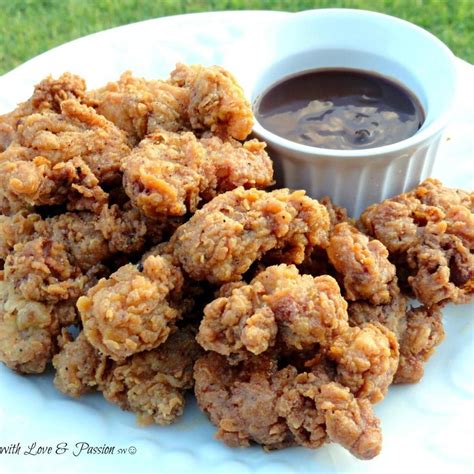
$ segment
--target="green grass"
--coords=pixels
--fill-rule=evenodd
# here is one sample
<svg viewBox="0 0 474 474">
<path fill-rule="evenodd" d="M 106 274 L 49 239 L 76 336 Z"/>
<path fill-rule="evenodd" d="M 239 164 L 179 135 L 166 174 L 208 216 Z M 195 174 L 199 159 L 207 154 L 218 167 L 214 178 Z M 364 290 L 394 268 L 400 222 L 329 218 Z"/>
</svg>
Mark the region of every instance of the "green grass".
<svg viewBox="0 0 474 474">
<path fill-rule="evenodd" d="M 329 7 L 344 7 L 359 8 L 382 12 L 397 16 L 417 24 L 429 30 L 450 46 L 454 53 L 470 62 L 474 62 L 474 0 L 200 0 L 55 0 L 0 0 L 0 75 L 28 59 L 42 52 L 60 44 L 84 35 L 112 27 L 146 19 L 188 12 L 213 11 L 235 9 L 266 9 L 296 11 L 314 8 Z"/>
</svg>

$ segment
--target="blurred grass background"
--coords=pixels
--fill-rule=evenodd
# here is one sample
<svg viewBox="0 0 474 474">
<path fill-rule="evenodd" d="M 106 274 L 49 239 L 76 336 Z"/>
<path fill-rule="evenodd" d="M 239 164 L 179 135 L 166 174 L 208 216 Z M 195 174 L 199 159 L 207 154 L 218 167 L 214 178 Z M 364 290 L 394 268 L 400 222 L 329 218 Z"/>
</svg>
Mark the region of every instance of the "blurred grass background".
<svg viewBox="0 0 474 474">
<path fill-rule="evenodd" d="M 455 54 L 472 63 L 474 62 L 474 0 L 0 0 L 0 74 L 4 73 L 32 57 L 57 45 L 88 34 L 116 26 L 151 18 L 184 13 L 207 11 L 251 9 L 262 9 L 296 11 L 314 8 L 341 7 L 366 9 L 394 15 L 420 25 L 433 33 L 450 46 Z"/>
</svg>

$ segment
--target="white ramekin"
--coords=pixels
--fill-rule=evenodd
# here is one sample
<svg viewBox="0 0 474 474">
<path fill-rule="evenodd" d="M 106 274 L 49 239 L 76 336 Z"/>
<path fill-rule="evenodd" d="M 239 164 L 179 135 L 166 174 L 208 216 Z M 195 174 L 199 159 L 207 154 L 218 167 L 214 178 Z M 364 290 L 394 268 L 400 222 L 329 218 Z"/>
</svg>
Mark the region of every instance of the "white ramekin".
<svg viewBox="0 0 474 474">
<path fill-rule="evenodd" d="M 408 22 L 389 16 L 368 11 L 344 9 L 322 9 L 293 14 L 276 23 L 271 29 L 255 37 L 247 52 L 245 63 L 239 67 L 234 59 L 238 79 L 253 102 L 271 85 L 282 78 L 300 71 L 326 67 L 344 67 L 376 72 L 403 84 L 416 94 L 422 105 L 426 116 L 423 126 L 414 136 L 394 144 L 366 150 L 329 150 L 295 143 L 270 132 L 257 123 L 254 128 L 255 135 L 268 143 L 270 154 L 275 163 L 277 185 L 305 189 L 312 197 L 330 196 L 336 204 L 346 207 L 354 217 L 369 205 L 412 188 L 430 174 L 442 133 L 448 123 L 456 91 L 456 72 L 453 54 L 441 41 L 426 31 Z"/>
</svg>

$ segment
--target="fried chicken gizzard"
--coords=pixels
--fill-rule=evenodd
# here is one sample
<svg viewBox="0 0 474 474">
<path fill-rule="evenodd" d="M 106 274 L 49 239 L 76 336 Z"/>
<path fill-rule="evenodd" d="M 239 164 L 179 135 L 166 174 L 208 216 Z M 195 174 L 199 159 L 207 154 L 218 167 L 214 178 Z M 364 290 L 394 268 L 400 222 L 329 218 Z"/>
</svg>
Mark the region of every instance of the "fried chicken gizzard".
<svg viewBox="0 0 474 474">
<path fill-rule="evenodd" d="M 54 356 L 53 363 L 56 372 L 54 383 L 61 392 L 72 397 L 79 397 L 92 390 L 100 390 L 106 399 L 124 409 L 135 413 L 139 424 L 144 425 L 155 423 L 162 425 L 170 424 L 183 413 L 185 401 L 184 393 L 193 387 L 193 364 L 200 354 L 201 350 L 195 340 L 193 328 L 189 327 L 173 333 L 164 344 L 155 350 L 141 352 L 119 362 L 114 361 L 96 350 L 88 341 L 82 331 L 74 341 L 67 332 L 62 337 L 62 350 Z"/>
<path fill-rule="evenodd" d="M 33 301 L 24 298 L 21 293 L 16 290 L 12 284 L 5 280 L 3 272 L 0 272 L 0 360 L 8 367 L 18 372 L 27 374 L 42 373 L 53 356 L 58 350 L 58 344 L 57 340 L 62 327 L 66 327 L 77 322 L 77 311 L 74 305 L 70 302 L 56 304 Z"/>
<path fill-rule="evenodd" d="M 273 180 L 272 162 L 264 150 L 265 144 L 252 139 L 243 144 L 233 139 L 224 142 L 218 137 L 205 137 L 198 139 L 192 132 L 175 133 L 162 131 L 150 135 L 140 143 L 125 160 L 123 165 L 125 190 L 134 205 L 150 218 L 158 219 L 164 216 L 180 216 L 190 212 L 195 212 L 201 201 L 207 202 L 220 193 L 242 186 L 249 188 L 265 188 L 272 184 Z"/>
<path fill-rule="evenodd" d="M 60 103 L 60 112 L 55 112 L 48 110 L 22 117 L 18 123 L 14 139 L 0 156 L 0 209 L 5 215 L 25 209 L 31 210 L 36 206 L 68 204 L 70 210 L 98 210 L 107 200 L 105 192 L 100 186 L 120 182 L 120 168 L 122 159 L 130 153 L 125 134 L 112 123 L 75 99 L 69 99 Z"/>
<path fill-rule="evenodd" d="M 424 373 L 424 365 L 433 354 L 435 349 L 443 340 L 445 335 L 440 308 L 421 306 L 414 308 L 410 307 L 406 296 L 398 292 L 393 297 L 391 303 L 383 305 L 374 305 L 370 303 L 361 301 L 350 303 L 348 308 L 350 325 L 360 326 L 369 322 L 378 322 L 394 333 L 398 341 L 400 354 L 398 369 L 394 376 L 393 383 L 415 383 L 420 381 Z"/>
<path fill-rule="evenodd" d="M 474 290 L 474 193 L 445 187 L 439 180 L 427 179 L 413 190 L 371 206 L 362 213 L 360 220 L 361 226 L 371 235 L 380 240 L 387 248 L 399 267 L 408 271 L 407 283 L 418 300 L 426 306 L 443 305 L 449 302 L 458 303 L 465 303 L 473 300 Z"/>
<path fill-rule="evenodd" d="M 229 363 L 245 359 L 253 355 L 258 355 L 281 346 L 288 351 L 302 351 L 310 349 L 323 353 L 336 364 L 336 379 L 349 388 L 357 397 L 368 398 L 373 404 L 383 399 L 398 367 L 398 343 L 392 332 L 376 322 L 364 324 L 360 327 L 350 327 L 348 323 L 347 303 L 342 297 L 337 282 L 330 276 L 313 277 L 309 275 L 300 275 L 295 266 L 283 264 L 269 267 L 254 278 L 249 284 L 236 287 L 226 296 L 220 297 L 206 306 L 197 339 L 203 348 L 229 357 Z"/>
<path fill-rule="evenodd" d="M 388 303 L 391 298 L 388 285 L 395 279 L 396 268 L 388 259 L 389 253 L 383 244 L 377 240 L 371 240 L 352 226 L 346 223 L 339 223 L 332 229 L 329 243 L 327 250 L 329 261 L 343 277 L 346 298 L 351 301 L 362 299 L 366 299 L 375 304 Z"/>
<path fill-rule="evenodd" d="M 83 296 L 79 299 L 77 304 L 83 324 L 86 337 L 95 348 L 115 360 L 121 360 L 133 354 L 157 347 L 167 339 L 177 320 L 182 316 L 181 301 L 183 297 L 184 276 L 180 268 L 174 265 L 171 255 L 163 255 L 151 255 L 137 265 L 129 264 L 121 267 L 107 279 L 102 279 Z"/>
<path fill-rule="evenodd" d="M 291 192 L 287 189 L 281 189 L 269 192 L 240 187 L 218 196 L 195 213 L 188 222 L 178 228 L 171 240 L 174 250 L 174 254 L 184 269 L 192 278 L 218 284 L 239 280 L 252 264 L 264 256 L 273 252 L 278 252 L 278 258 L 284 263 L 301 263 L 314 247 L 327 245 L 329 225 L 329 216 L 324 206 L 305 195 L 304 191 Z"/>
<path fill-rule="evenodd" d="M 135 211 L 123 212 L 113 206 L 104 210 L 100 216 L 90 213 L 66 213 L 44 219 L 38 214 L 17 213 L 11 216 L 0 216 L 1 231 L 0 244 L 1 258 L 5 259 L 2 274 L 2 310 L 0 314 L 0 359 L 8 365 L 21 372 L 42 372 L 58 348 L 56 341 L 62 327 L 78 323 L 76 300 L 102 277 L 110 273 L 105 263 L 120 251 L 138 251 L 143 248 L 147 226 Z M 37 342 L 41 333 L 41 348 Z M 118 234 L 114 229 L 123 232 Z"/>
<path fill-rule="evenodd" d="M 317 448 L 328 442 L 339 443 L 357 457 L 370 460 L 380 452 L 382 440 L 380 424 L 368 399 L 356 399 L 347 388 L 333 381 L 331 376 L 322 364 L 311 367 L 308 371 L 300 372 L 292 365 L 279 369 L 276 360 L 266 355 L 250 358 L 233 367 L 229 365 L 224 356 L 209 353 L 197 360 L 194 370 L 196 397 L 201 408 L 218 428 L 217 437 L 230 446 L 249 446 L 251 442 L 259 443 L 268 449 L 277 449 L 295 445 Z"/>
<path fill-rule="evenodd" d="M 399 365 L 392 383 L 417 383 L 424 375 L 424 365 L 444 338 L 444 332 L 440 306 L 422 306 L 415 308 L 410 307 L 407 297 L 399 287 L 394 265 L 389 260 L 390 255 L 382 243 L 375 239 L 370 239 L 355 227 L 343 209 L 334 205 L 328 197 L 320 200 L 327 207 L 331 222 L 329 244 L 323 253 L 319 250 L 313 253 L 300 267 L 305 271 L 319 275 L 328 272 L 338 279 L 344 291 L 344 296 L 348 302 L 349 322 L 351 326 L 361 326 L 367 323 L 380 323 L 395 334 L 400 347 Z"/>
</svg>

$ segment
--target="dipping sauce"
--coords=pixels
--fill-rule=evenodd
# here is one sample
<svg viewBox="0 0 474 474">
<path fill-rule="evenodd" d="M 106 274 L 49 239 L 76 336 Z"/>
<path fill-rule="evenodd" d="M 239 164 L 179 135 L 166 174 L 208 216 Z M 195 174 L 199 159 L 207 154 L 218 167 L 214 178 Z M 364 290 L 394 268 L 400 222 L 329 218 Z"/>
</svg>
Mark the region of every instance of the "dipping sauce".
<svg viewBox="0 0 474 474">
<path fill-rule="evenodd" d="M 254 112 L 257 119 L 264 128 L 282 137 L 301 144 L 328 149 L 350 150 L 374 148 L 395 143 L 414 135 L 424 123 L 424 112 L 418 100 L 409 90 L 390 80 L 379 75 L 351 69 L 320 69 L 302 73 L 286 78 L 269 88 L 255 104 Z"/>
</svg>

